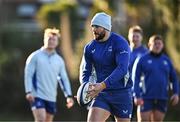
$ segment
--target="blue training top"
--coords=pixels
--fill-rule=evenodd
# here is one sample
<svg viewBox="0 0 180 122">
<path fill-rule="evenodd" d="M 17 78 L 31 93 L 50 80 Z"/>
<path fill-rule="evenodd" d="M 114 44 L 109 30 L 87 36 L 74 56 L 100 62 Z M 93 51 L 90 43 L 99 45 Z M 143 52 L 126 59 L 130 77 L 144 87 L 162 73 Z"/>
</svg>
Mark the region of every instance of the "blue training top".
<svg viewBox="0 0 180 122">
<path fill-rule="evenodd" d="M 133 81 L 133 85 L 132 90 L 134 89 L 135 76 L 136 72 L 137 64 L 139 60 L 142 56 L 148 52 L 148 50 L 145 46 L 141 45 L 140 47 L 132 49 L 130 56 L 130 60 L 129 69 L 132 81 Z"/>
<path fill-rule="evenodd" d="M 130 56 L 130 62 L 129 67 L 129 71 L 132 73 L 133 66 L 135 61 L 137 58 L 142 56 L 148 52 L 148 50 L 145 46 L 141 45 L 140 47 L 132 49 Z"/>
<path fill-rule="evenodd" d="M 168 97 L 169 80 L 173 85 L 173 90 L 174 94 L 178 94 L 179 89 L 177 77 L 174 69 L 172 64 L 170 60 L 166 55 L 162 54 L 158 56 L 151 53 L 148 53 L 142 57 L 139 61 L 137 66 L 135 82 L 135 86 L 134 91 L 135 89 L 135 95 L 137 98 L 141 97 L 144 99 L 162 99 L 166 100 Z M 142 82 L 142 88 L 141 90 L 140 83 L 142 76 L 144 76 L 144 80 Z"/>
<path fill-rule="evenodd" d="M 116 90 L 127 89 L 132 87 L 132 81 L 129 74 L 128 69 L 129 62 L 130 56 L 130 49 L 128 44 L 126 40 L 121 36 L 114 33 L 111 33 L 111 34 L 108 40 L 104 42 L 100 42 L 96 40 L 93 40 L 85 46 L 84 51 L 83 59 L 82 60 L 80 70 L 80 82 L 89 82 L 90 76 L 92 75 L 93 69 L 95 70 L 97 78 L 97 83 L 99 83 L 103 81 L 105 82 L 107 88 L 103 91 L 112 90 Z"/>
</svg>

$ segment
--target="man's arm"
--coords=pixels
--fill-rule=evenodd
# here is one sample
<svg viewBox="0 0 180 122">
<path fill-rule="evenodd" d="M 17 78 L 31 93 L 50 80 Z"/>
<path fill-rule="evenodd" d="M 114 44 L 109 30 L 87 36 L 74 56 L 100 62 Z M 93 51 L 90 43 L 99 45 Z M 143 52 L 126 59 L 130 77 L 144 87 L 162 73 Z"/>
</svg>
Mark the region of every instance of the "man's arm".
<svg viewBox="0 0 180 122">
<path fill-rule="evenodd" d="M 118 82 L 125 77 L 125 76 L 128 72 L 128 68 L 130 56 L 130 49 L 127 43 L 126 43 L 122 41 L 122 44 L 120 41 L 114 46 L 116 46 L 115 53 L 116 62 L 117 66 L 115 70 L 105 79 L 104 83 L 105 83 L 107 88 L 109 87 L 110 89 L 113 85 L 112 84 L 116 82 Z"/>
<path fill-rule="evenodd" d="M 140 59 L 137 65 L 136 71 L 135 74 L 134 88 L 133 91 L 134 101 L 135 105 L 140 105 L 144 104 L 144 102 L 142 98 L 141 97 L 141 90 L 140 86 L 142 71 L 142 64 L 141 59 Z"/>
<path fill-rule="evenodd" d="M 70 83 L 66 70 L 64 61 L 62 60 L 60 72 L 59 76 L 60 75 L 58 80 L 61 88 L 63 91 L 66 98 L 66 99 L 67 105 L 66 103 L 67 108 L 71 108 L 74 104 L 74 100 L 73 100 L 71 87 Z"/>
<path fill-rule="evenodd" d="M 34 53 L 30 55 L 27 60 L 25 65 L 24 76 L 25 90 L 26 93 L 31 93 L 33 88 L 33 79 L 35 71 L 36 62 Z"/>
<path fill-rule="evenodd" d="M 60 71 L 60 74 L 58 75 L 60 75 L 58 80 L 61 88 L 63 90 L 65 97 L 69 97 L 72 96 L 71 86 L 70 83 L 66 70 L 64 61 L 62 60 Z"/>
<path fill-rule="evenodd" d="M 92 73 L 92 60 L 90 55 L 92 55 L 88 52 L 88 48 L 87 45 L 84 49 L 84 53 L 82 59 L 80 67 L 80 73 L 79 80 L 80 78 L 80 83 L 87 82 L 89 82 L 89 79 Z"/>
<path fill-rule="evenodd" d="M 36 65 L 35 54 L 33 54 L 35 53 L 31 54 L 28 58 L 26 62 L 24 73 L 24 82 L 25 86 L 26 98 L 29 102 L 33 102 L 34 100 L 34 96 L 32 95 L 33 85 L 33 78 L 35 74 Z"/>
<path fill-rule="evenodd" d="M 176 73 L 172 64 L 170 60 L 169 62 L 170 66 L 170 72 L 169 79 L 170 77 L 170 82 L 172 82 L 173 88 L 173 93 L 175 94 L 179 94 L 179 85 Z"/>
<path fill-rule="evenodd" d="M 137 65 L 135 76 L 134 89 L 133 93 L 134 91 L 134 96 L 137 98 L 141 98 L 141 90 L 140 85 L 139 85 L 141 81 L 142 68 L 141 64 L 142 66 L 141 61 L 141 59 L 140 59 Z"/>
<path fill-rule="evenodd" d="M 169 78 L 171 83 L 172 81 L 173 90 L 173 94 L 170 99 L 171 99 L 172 105 L 174 105 L 178 104 L 179 100 L 179 85 L 176 73 L 171 61 L 169 59 L 170 71 Z"/>
</svg>

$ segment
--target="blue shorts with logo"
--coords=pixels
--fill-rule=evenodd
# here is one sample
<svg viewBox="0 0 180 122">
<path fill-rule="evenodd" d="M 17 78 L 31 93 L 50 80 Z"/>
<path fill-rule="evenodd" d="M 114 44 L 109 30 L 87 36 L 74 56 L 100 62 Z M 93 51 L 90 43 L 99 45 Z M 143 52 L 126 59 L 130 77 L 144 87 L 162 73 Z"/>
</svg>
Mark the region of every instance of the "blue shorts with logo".
<svg viewBox="0 0 180 122">
<path fill-rule="evenodd" d="M 51 114 L 55 114 L 57 110 L 56 109 L 56 102 L 53 102 L 49 101 L 39 98 L 35 98 L 35 100 L 32 104 L 31 102 L 31 109 L 33 110 L 41 108 L 44 108 L 46 111 L 47 112 Z"/>
<path fill-rule="evenodd" d="M 119 91 L 119 90 L 103 92 L 99 93 L 99 95 L 92 101 L 91 106 L 92 107 L 96 107 L 104 109 L 108 111 L 114 116 L 121 118 L 131 118 L 133 106 L 132 101 L 132 94 L 131 90 L 127 89 L 125 90 L 123 90 Z"/>
<path fill-rule="evenodd" d="M 144 100 L 144 104 L 141 106 L 140 107 L 140 111 L 143 112 L 154 110 L 157 110 L 164 113 L 167 111 L 167 104 L 168 104 L 167 100 L 152 99 L 142 99 Z"/>
</svg>

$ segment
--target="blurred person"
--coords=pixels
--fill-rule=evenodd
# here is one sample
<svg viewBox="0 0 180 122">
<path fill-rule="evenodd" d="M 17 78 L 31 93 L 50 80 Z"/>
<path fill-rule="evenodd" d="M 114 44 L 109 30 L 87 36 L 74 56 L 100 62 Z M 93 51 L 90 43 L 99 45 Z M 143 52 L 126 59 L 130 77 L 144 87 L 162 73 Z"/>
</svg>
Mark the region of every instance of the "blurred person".
<svg viewBox="0 0 180 122">
<path fill-rule="evenodd" d="M 140 113 L 142 121 L 150 121 L 154 122 L 155 121 L 162 122 L 165 116 L 165 114 L 167 110 L 168 90 L 169 86 L 169 80 L 172 84 L 173 88 L 173 94 L 170 99 L 173 106 L 177 104 L 178 104 L 179 98 L 179 90 L 177 77 L 171 61 L 163 52 L 164 44 L 162 37 L 159 35 L 154 35 L 150 37 L 148 44 L 149 49 L 149 53 L 148 53 L 141 57 L 141 58 L 138 63 L 136 72 L 135 85 L 134 89 L 135 91 L 135 104 L 139 106 L 140 106 Z M 140 80 L 142 75 L 144 78 L 144 81 Z M 141 90 L 140 86 L 140 82 L 141 82 L 142 88 Z"/>
<path fill-rule="evenodd" d="M 137 65 L 138 60 L 139 62 L 140 57 L 146 53 L 147 53 L 148 49 L 142 44 L 143 36 L 143 32 L 142 28 L 138 25 L 137 25 L 130 27 L 129 31 L 128 36 L 129 41 L 131 50 L 130 59 L 129 69 L 133 83 L 134 84 L 135 80 L 135 73 Z M 137 108 L 135 104 L 133 104 L 133 108 L 132 119 L 134 122 L 136 119 L 136 112 Z M 133 92 L 134 85 L 133 86 L 132 90 Z"/>
<path fill-rule="evenodd" d="M 133 69 L 133 67 L 137 67 L 133 65 L 137 65 L 136 60 L 139 60 L 141 56 L 148 52 L 148 49 L 142 44 L 143 36 L 143 31 L 141 27 L 137 25 L 130 27 L 129 31 L 128 36 L 129 41 L 131 50 L 130 59 L 129 69 L 131 74 L 133 74 L 132 79 L 134 83 L 134 75 L 135 69 Z"/>
<path fill-rule="evenodd" d="M 58 41 L 60 36 L 59 31 L 60 30 L 56 29 L 46 28 L 44 34 L 44 43 L 43 47 L 32 53 L 28 58 L 26 62 L 25 69 L 25 86 L 26 98 L 30 103 L 34 118 L 36 122 L 49 122 L 53 121 L 54 114 L 56 113 L 56 101 L 58 82 L 60 83 L 61 87 L 64 87 L 63 88 L 67 103 L 67 107 L 70 108 L 73 106 L 74 102 L 72 98 L 72 93 L 70 84 L 66 71 L 64 62 L 61 56 L 58 55 L 55 49 L 58 45 Z"/>
<path fill-rule="evenodd" d="M 89 122 L 105 122 L 111 114 L 114 116 L 117 122 L 130 122 L 132 111 L 132 94 L 131 90 L 132 84 L 128 70 L 128 66 L 130 57 L 130 48 L 127 41 L 121 36 L 111 31 L 111 16 L 103 12 L 100 12 L 95 15 L 91 21 L 91 25 L 93 34 L 95 38 L 85 46 L 82 60 L 80 68 L 80 82 L 91 82 L 90 77 L 94 68 L 98 80 L 89 87 L 88 96 L 94 98 L 89 109 L 87 120 Z"/>
</svg>

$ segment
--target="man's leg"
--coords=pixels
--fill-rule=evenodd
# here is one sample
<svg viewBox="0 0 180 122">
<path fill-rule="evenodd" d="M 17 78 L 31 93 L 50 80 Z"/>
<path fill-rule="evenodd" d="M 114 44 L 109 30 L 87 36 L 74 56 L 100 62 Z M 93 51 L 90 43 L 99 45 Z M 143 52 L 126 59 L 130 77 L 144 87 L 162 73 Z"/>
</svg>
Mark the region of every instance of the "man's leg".
<svg viewBox="0 0 180 122">
<path fill-rule="evenodd" d="M 114 116 L 115 114 L 115 118 L 116 122 L 130 122 L 131 121 L 132 113 L 132 107 L 133 107 L 131 103 L 127 104 L 121 104 L 113 105 L 113 111 L 112 109 Z"/>
<path fill-rule="evenodd" d="M 153 118 L 154 122 L 157 121 L 158 122 L 162 122 L 165 116 L 165 114 L 167 110 L 167 100 L 157 100 L 156 99 L 155 108 L 153 112 Z"/>
<path fill-rule="evenodd" d="M 164 116 L 165 118 L 165 113 L 162 112 L 158 110 L 154 110 L 153 113 L 153 118 L 154 122 L 163 122 Z"/>
<path fill-rule="evenodd" d="M 133 121 L 137 121 L 138 116 L 136 115 L 138 115 L 137 110 L 138 109 L 134 102 L 133 103 L 133 107 L 132 116 L 131 120 Z M 134 100 L 133 99 L 133 101 L 134 101 Z"/>
<path fill-rule="evenodd" d="M 150 122 L 151 121 L 151 117 L 152 111 L 149 111 L 145 112 L 141 112 L 141 121 L 144 122 Z"/>
<path fill-rule="evenodd" d="M 110 112 L 104 109 L 96 107 L 92 107 L 92 109 L 91 107 L 88 113 L 88 115 L 87 122 L 105 122 L 108 118 L 110 116 Z"/>
<path fill-rule="evenodd" d="M 46 115 L 46 122 L 52 122 L 54 117 L 54 115 L 47 112 Z"/>
<path fill-rule="evenodd" d="M 46 101 L 45 100 L 46 110 L 46 122 L 52 122 L 55 114 L 56 112 L 56 102 Z"/>
<path fill-rule="evenodd" d="M 144 103 L 145 104 L 141 105 L 139 110 L 140 112 L 140 117 L 142 119 L 137 121 L 139 122 L 151 122 L 152 119 L 151 119 L 153 115 L 152 114 L 154 106 L 154 100 L 152 99 L 143 99 Z"/>
<path fill-rule="evenodd" d="M 36 122 L 45 122 L 46 120 L 46 112 L 45 108 L 38 108 L 40 109 L 35 109 L 33 110 L 33 114 L 35 121 Z"/>
<path fill-rule="evenodd" d="M 142 118 L 141 120 L 141 114 L 140 105 L 138 105 L 137 108 L 137 122 L 141 122 Z"/>
<path fill-rule="evenodd" d="M 132 120 L 128 118 L 123 118 L 115 117 L 116 122 L 130 122 Z"/>
</svg>

